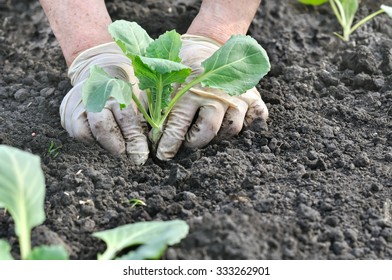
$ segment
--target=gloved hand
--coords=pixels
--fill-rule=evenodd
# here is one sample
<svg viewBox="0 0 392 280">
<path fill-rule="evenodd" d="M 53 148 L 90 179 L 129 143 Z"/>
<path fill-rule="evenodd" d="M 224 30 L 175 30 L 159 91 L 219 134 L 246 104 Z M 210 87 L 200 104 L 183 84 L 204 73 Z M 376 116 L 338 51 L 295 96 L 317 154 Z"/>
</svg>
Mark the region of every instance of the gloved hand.
<svg viewBox="0 0 392 280">
<path fill-rule="evenodd" d="M 114 154 L 120 154 L 126 152 L 134 164 L 143 164 L 147 160 L 149 152 L 147 141 L 140 124 L 140 118 L 137 109 L 135 105 L 130 106 L 125 109 L 121 110 L 119 104 L 113 99 L 109 99 L 104 109 L 98 113 L 87 112 L 82 101 L 82 87 L 89 74 L 90 66 L 97 65 L 104 68 L 111 76 L 123 79 L 133 84 L 133 93 L 139 95 L 140 93 L 130 60 L 126 57 L 116 43 L 112 42 L 94 47 L 83 52 L 77 57 L 69 68 L 68 75 L 71 80 L 73 87 L 64 98 L 60 107 L 61 124 L 66 129 L 70 136 L 83 141 L 92 141 L 96 140 L 103 148 Z"/>
<path fill-rule="evenodd" d="M 218 140 L 228 138 L 238 134 L 241 130 L 243 126 L 251 123 L 256 119 L 260 118 L 266 120 L 268 117 L 268 110 L 259 93 L 254 87 L 238 97 L 231 96 L 220 90 L 198 86 L 193 88 L 185 94 L 176 104 L 173 108 L 169 116 L 157 149 L 157 157 L 162 160 L 167 160 L 174 157 L 183 142 L 186 147 L 202 147 L 208 144 L 213 139 Z M 192 73 L 188 79 L 191 79 L 203 72 L 203 68 L 200 63 L 211 56 L 221 45 L 213 40 L 202 36 L 186 35 L 182 35 L 182 42 L 183 45 L 180 54 L 183 63 L 192 69 Z M 197 114 L 197 120 L 193 119 Z"/>
</svg>

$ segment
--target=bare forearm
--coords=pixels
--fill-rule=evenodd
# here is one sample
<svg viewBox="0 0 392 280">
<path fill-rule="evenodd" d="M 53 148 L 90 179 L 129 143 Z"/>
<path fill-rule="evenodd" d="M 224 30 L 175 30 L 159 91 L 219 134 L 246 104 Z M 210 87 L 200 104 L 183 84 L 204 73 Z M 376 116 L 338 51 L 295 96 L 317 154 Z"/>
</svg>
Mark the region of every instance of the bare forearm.
<svg viewBox="0 0 392 280">
<path fill-rule="evenodd" d="M 261 0 L 203 0 L 199 13 L 192 23 L 187 32 L 189 34 L 206 36 L 216 40 L 217 41 L 223 43 L 227 41 L 232 34 L 245 34 L 247 31 L 254 17 L 261 2 Z"/>
<path fill-rule="evenodd" d="M 107 28 L 111 21 L 105 5 L 104 0 L 39 0 L 43 8 L 53 31 L 61 47 L 65 60 L 69 66 L 77 55 L 81 52 L 91 47 L 104 43 L 112 41 L 110 34 L 108 32 Z"/>
</svg>

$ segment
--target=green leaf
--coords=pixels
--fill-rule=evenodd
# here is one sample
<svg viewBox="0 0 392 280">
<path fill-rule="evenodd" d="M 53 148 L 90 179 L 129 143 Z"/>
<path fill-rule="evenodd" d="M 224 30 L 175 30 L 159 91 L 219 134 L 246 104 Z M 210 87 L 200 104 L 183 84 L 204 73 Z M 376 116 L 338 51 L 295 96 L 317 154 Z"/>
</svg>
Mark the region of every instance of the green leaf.
<svg viewBox="0 0 392 280">
<path fill-rule="evenodd" d="M 385 5 L 381 5 L 381 6 L 380 8 L 387 13 L 388 16 L 392 18 L 392 7 L 390 6 Z"/>
<path fill-rule="evenodd" d="M 299 2 L 303 4 L 317 6 L 322 5 L 328 2 L 328 0 L 299 0 Z"/>
<path fill-rule="evenodd" d="M 164 74 L 173 72 L 177 72 L 181 70 L 186 69 L 190 72 L 192 70 L 187 66 L 185 65 L 177 62 L 166 60 L 167 59 L 155 58 L 145 57 L 139 56 L 138 58 L 146 65 L 152 70 L 160 74 Z"/>
<path fill-rule="evenodd" d="M 346 21 L 349 26 L 351 26 L 354 19 L 356 13 L 358 9 L 358 0 L 339 0 L 342 4 L 344 10 Z"/>
<path fill-rule="evenodd" d="M 132 259 L 136 258 L 139 259 L 157 259 L 162 255 L 167 246 L 173 245 L 177 243 L 187 235 L 190 227 L 183 221 L 179 220 L 173 220 L 171 221 L 162 221 L 142 222 L 120 226 L 116 228 L 100 232 L 93 233 L 93 236 L 101 239 L 106 243 L 107 247 L 106 251 L 102 255 L 98 255 L 98 259 L 102 259 L 106 260 L 115 258 L 116 254 L 125 249 L 137 245 L 141 245 L 134 251 L 122 257 Z"/>
<path fill-rule="evenodd" d="M 171 84 L 175 82 L 182 83 L 190 75 L 191 71 L 189 67 L 184 65 L 180 63 L 158 58 L 153 58 L 135 56 L 133 64 L 136 77 L 139 79 L 139 85 L 140 89 L 144 90 L 148 88 L 156 88 L 158 83 L 161 78 L 163 86 Z"/>
<path fill-rule="evenodd" d="M 41 168 L 41 162 L 39 157 L 12 147 L 0 144 L 0 204 L 9 211 L 15 223 L 15 229 L 20 242 L 21 252 L 22 257 L 26 257 L 30 250 L 30 233 L 32 228 L 43 223 L 45 219 L 44 207 L 45 187 L 45 181 L 43 172 Z"/>
<path fill-rule="evenodd" d="M 181 62 L 181 58 L 179 56 L 180 51 L 182 44 L 180 36 L 175 30 L 171 30 L 173 31 L 168 31 L 160 36 L 149 45 L 146 51 L 146 56 L 152 58 L 156 58 L 167 59 L 171 61 L 177 62 Z"/>
<path fill-rule="evenodd" d="M 191 73 L 191 69 L 189 68 L 185 68 L 175 71 L 173 71 L 163 74 L 163 85 L 170 85 L 174 83 L 184 83 L 186 79 Z"/>
<path fill-rule="evenodd" d="M 48 246 L 44 245 L 44 246 L 35 247 L 31 252 L 28 257 L 29 260 L 68 260 L 69 258 L 68 254 L 64 247 L 57 245 Z"/>
<path fill-rule="evenodd" d="M 116 258 L 116 260 L 147 260 L 145 259 L 151 260 L 155 260 L 160 258 L 166 250 L 167 249 L 167 245 L 166 244 L 159 241 L 155 241 L 157 242 L 151 242 L 139 247 L 135 250 L 128 253 L 119 257 L 120 258 Z"/>
<path fill-rule="evenodd" d="M 132 62 L 134 69 L 135 76 L 138 78 L 139 82 L 139 87 L 141 90 L 145 90 L 151 88 L 155 88 L 156 86 L 156 82 L 158 78 L 157 74 L 147 65 L 141 60 L 139 56 L 136 56 Z"/>
<path fill-rule="evenodd" d="M 256 85 L 262 77 L 268 73 L 270 69 L 270 65 L 268 56 L 266 52 L 257 42 L 257 41 L 249 36 L 241 35 L 233 35 L 227 42 L 210 57 L 201 63 L 204 68 L 204 73 L 196 79 L 201 79 L 201 86 L 222 89 L 230 95 L 239 95 L 250 89 Z"/>
<path fill-rule="evenodd" d="M 153 40 L 142 27 L 135 22 L 130 22 L 123 20 L 117 20 L 110 24 L 108 29 L 110 34 L 126 55 L 131 58 L 137 55 L 142 56 L 146 54 L 146 49 Z"/>
<path fill-rule="evenodd" d="M 90 70 L 90 75 L 84 84 L 82 90 L 82 99 L 87 111 L 92 112 L 100 112 L 104 107 L 108 99 L 111 97 L 115 98 L 122 108 L 126 107 L 131 103 L 132 95 L 132 89 L 131 84 L 124 81 L 120 79 L 113 78 L 104 70 L 100 67 L 96 66 L 92 66 Z"/>
<path fill-rule="evenodd" d="M 8 242 L 7 242 L 4 240 L 0 240 L 0 260 L 13 260 L 13 258 L 10 252 L 11 252 L 11 247 Z"/>
</svg>

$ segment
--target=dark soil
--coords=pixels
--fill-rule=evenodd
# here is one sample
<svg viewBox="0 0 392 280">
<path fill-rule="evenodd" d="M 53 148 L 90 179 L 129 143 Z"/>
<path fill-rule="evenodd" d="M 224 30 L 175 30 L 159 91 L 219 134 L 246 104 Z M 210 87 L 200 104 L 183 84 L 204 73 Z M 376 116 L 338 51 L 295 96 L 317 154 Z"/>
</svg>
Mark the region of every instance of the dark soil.
<svg viewBox="0 0 392 280">
<path fill-rule="evenodd" d="M 71 86 L 66 74 L 67 69 L 58 44 L 37 1 L 0 1 L 0 144 L 7 144 L 41 156 L 47 187 L 45 208 L 47 215 L 45 223 L 33 230 L 33 244 L 65 243 L 73 259 L 96 259 L 97 253 L 105 250 L 105 245 L 90 235 L 95 232 L 138 221 L 182 219 L 190 224 L 190 233 L 181 243 L 170 248 L 162 258 L 169 259 L 392 259 L 392 225 L 391 220 L 392 172 L 392 21 L 385 15 L 376 18 L 353 34 L 348 44 L 331 34 L 341 30 L 328 6 L 316 8 L 301 5 L 294 1 L 263 1 L 249 32 L 266 48 L 272 64 L 272 70 L 261 82 L 258 87 L 271 112 L 267 130 L 259 123 L 244 129 L 238 137 L 195 150 L 182 150 L 174 160 L 164 164 L 150 160 L 143 166 L 132 166 L 125 157 L 115 158 L 97 145 L 87 145 L 71 139 L 60 125 L 59 104 Z M 174 28 L 183 33 L 198 11 L 199 1 L 133 1 L 111 0 L 106 3 L 113 19 L 125 19 L 139 22 L 153 37 Z M 12 243 L 14 257 L 18 257 L 18 244 L 11 217 L 3 212 L 0 216 L 0 237 Z M 379 8 L 381 1 L 365 1 L 357 16 L 363 16 Z M 46 155 L 51 141 L 63 147 L 57 157 Z M 131 208 L 127 200 L 136 197 L 146 202 L 147 206 Z M 382 1 L 391 5 L 392 1 Z"/>
</svg>

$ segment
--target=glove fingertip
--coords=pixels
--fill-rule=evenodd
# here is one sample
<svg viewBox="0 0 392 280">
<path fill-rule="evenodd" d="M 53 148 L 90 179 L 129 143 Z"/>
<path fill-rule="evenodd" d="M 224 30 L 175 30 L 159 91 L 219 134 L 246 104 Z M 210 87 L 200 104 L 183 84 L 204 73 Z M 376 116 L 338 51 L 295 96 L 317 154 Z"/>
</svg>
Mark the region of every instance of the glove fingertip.
<svg viewBox="0 0 392 280">
<path fill-rule="evenodd" d="M 172 159 L 176 155 L 176 151 L 170 150 L 163 150 L 158 148 L 156 153 L 156 157 L 160 160 L 163 161 L 167 161 Z"/>
<path fill-rule="evenodd" d="M 149 151 L 146 137 L 142 134 L 139 134 L 138 137 L 133 137 L 130 142 L 129 140 L 126 142 L 127 148 L 126 152 L 131 161 L 132 162 L 136 165 L 143 165 L 148 159 L 149 155 Z"/>
<path fill-rule="evenodd" d="M 180 147 L 183 141 L 179 141 L 172 138 L 164 134 L 161 138 L 156 151 L 156 156 L 159 160 L 163 161 L 167 161 L 173 159 Z"/>
<path fill-rule="evenodd" d="M 132 162 L 136 165 L 142 165 L 147 161 L 149 156 L 149 152 L 142 152 L 144 153 L 138 152 L 130 152 L 132 153 L 128 153 L 128 155 Z"/>
</svg>

